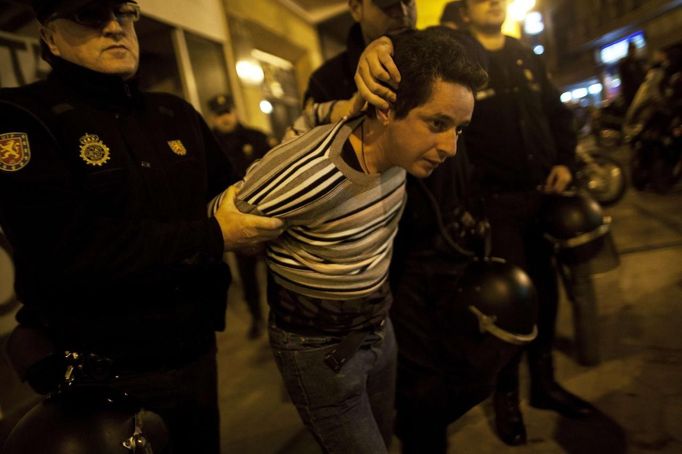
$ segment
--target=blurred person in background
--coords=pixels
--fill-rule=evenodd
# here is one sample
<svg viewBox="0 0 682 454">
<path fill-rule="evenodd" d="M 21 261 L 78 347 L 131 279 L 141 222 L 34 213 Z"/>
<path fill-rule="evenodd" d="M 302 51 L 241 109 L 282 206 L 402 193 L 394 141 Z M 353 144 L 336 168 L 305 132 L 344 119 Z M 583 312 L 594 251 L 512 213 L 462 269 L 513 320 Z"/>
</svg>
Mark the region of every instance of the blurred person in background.
<svg viewBox="0 0 682 454">
<path fill-rule="evenodd" d="M 249 166 L 255 161 L 261 158 L 270 148 L 271 144 L 266 135 L 258 130 L 246 127 L 240 122 L 232 97 L 227 94 L 219 94 L 210 99 L 208 104 L 211 112 L 209 121 L 220 146 L 232 165 L 233 171 L 238 178 L 243 178 Z M 262 255 L 255 253 L 248 254 L 236 251 L 235 256 L 242 286 L 243 296 L 248 306 L 251 317 L 251 325 L 247 333 L 248 338 L 257 339 L 262 335 L 264 328 L 264 322 L 260 299 L 261 294 L 257 274 L 258 263 L 262 263 Z"/>
<path fill-rule="evenodd" d="M 637 48 L 634 42 L 629 41 L 627 55 L 617 63 L 621 82 L 621 94 L 624 100 L 626 109 L 631 104 L 640 85 L 644 80 L 646 73 L 646 69 L 645 62 L 637 56 Z"/>
</svg>

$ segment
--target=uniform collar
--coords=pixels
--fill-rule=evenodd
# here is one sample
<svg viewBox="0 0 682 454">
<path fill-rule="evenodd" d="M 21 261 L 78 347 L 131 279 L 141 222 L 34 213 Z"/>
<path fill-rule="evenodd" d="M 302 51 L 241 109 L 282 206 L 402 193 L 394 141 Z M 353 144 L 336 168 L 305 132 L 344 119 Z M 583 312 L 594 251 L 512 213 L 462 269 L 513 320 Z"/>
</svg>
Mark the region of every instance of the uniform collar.
<svg viewBox="0 0 682 454">
<path fill-rule="evenodd" d="M 53 71 L 48 75 L 48 80 L 52 81 L 56 80 L 68 88 L 71 94 L 101 106 L 113 108 L 131 106 L 139 97 L 136 79 L 124 80 L 118 76 L 100 73 L 72 63 L 60 58 L 55 57 L 51 63 Z"/>
</svg>

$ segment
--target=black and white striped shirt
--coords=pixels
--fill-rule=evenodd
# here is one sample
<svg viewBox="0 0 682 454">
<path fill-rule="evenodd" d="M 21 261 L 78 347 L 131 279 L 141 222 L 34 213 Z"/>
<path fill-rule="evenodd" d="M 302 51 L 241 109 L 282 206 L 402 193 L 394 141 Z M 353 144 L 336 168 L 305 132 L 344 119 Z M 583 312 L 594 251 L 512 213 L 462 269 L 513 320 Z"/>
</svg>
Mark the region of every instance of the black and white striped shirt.
<svg viewBox="0 0 682 454">
<path fill-rule="evenodd" d="M 365 117 L 360 117 L 316 128 L 298 138 L 273 149 L 248 170 L 235 203 L 241 211 L 284 219 L 287 228 L 279 238 L 268 244 L 267 263 L 277 283 L 288 290 L 310 297 L 337 300 L 344 300 L 365 297 L 377 290 L 387 279 L 393 241 L 406 198 L 404 169 L 394 167 L 380 174 L 367 175 L 349 166 L 342 158 L 342 149 L 352 131 Z"/>
</svg>

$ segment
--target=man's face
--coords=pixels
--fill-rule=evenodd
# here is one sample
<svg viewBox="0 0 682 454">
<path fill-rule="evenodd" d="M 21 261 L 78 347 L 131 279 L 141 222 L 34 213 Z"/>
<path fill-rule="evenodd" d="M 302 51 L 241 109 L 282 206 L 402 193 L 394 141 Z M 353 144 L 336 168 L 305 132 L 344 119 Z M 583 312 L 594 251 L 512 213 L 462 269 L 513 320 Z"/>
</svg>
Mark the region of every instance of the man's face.
<svg viewBox="0 0 682 454">
<path fill-rule="evenodd" d="M 465 21 L 470 25 L 475 28 L 483 30 L 499 31 L 506 18 L 507 0 L 465 0 L 465 7 L 462 12 Z"/>
<path fill-rule="evenodd" d="M 213 114 L 212 121 L 213 127 L 222 133 L 228 133 L 233 132 L 236 128 L 238 124 L 238 117 L 236 113 L 234 107 L 231 111 L 225 112 L 218 114 Z"/>
<path fill-rule="evenodd" d="M 420 178 L 428 177 L 445 159 L 455 156 L 457 149 L 457 140 L 462 128 L 470 122 L 474 106 L 474 98 L 470 89 L 460 84 L 438 80 L 433 83 L 430 99 L 425 103 L 412 109 L 404 118 L 394 120 L 393 113 L 389 113 L 390 121 L 387 126 L 388 141 L 386 151 L 387 157 L 392 166 L 400 166 L 413 176 Z"/>
<path fill-rule="evenodd" d="M 371 0 L 349 0 L 351 14 L 356 22 L 360 23 L 364 39 L 368 43 L 388 32 L 398 30 L 404 28 L 414 28 L 416 25 L 416 7 L 415 0 L 408 0 L 395 2 L 392 6 L 383 9 L 379 7 Z"/>
<path fill-rule="evenodd" d="M 139 60 L 139 45 L 134 27 L 133 21 L 124 19 L 116 20 L 112 12 L 109 20 L 100 26 L 84 25 L 67 18 L 57 18 L 49 21 L 41 28 L 41 35 L 53 54 L 70 62 L 104 74 L 118 75 L 125 79 L 133 76 L 137 71 Z M 125 13 L 126 8 L 133 8 L 132 5 L 121 4 L 116 8 Z"/>
</svg>

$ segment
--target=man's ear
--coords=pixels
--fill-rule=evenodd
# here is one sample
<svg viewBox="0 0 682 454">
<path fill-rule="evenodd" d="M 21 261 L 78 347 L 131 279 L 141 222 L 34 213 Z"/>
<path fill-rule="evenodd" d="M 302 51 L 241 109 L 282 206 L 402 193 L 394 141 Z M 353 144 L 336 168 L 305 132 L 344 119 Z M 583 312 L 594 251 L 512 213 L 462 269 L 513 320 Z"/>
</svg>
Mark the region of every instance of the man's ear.
<svg viewBox="0 0 682 454">
<path fill-rule="evenodd" d="M 394 110 L 391 108 L 384 110 L 379 109 L 375 107 L 375 117 L 383 126 L 387 126 L 394 119 L 395 115 Z"/>
<path fill-rule="evenodd" d="M 60 56 L 60 51 L 58 47 L 55 43 L 54 36 L 54 31 L 45 25 L 40 25 L 40 35 L 41 39 L 45 42 L 51 53 L 56 56 Z"/>
<path fill-rule="evenodd" d="M 355 22 L 360 22 L 361 18 L 362 18 L 363 0 L 348 0 L 348 4 L 350 11 L 352 17 Z"/>
</svg>

